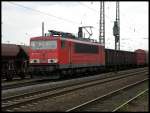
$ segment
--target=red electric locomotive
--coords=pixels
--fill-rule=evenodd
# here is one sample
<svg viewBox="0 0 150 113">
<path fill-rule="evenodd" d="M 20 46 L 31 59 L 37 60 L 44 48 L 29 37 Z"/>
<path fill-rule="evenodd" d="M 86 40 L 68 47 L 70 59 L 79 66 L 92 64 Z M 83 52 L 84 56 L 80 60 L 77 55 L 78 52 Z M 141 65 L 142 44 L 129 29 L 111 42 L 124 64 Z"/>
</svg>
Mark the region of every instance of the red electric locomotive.
<svg viewBox="0 0 150 113">
<path fill-rule="evenodd" d="M 128 67 L 145 66 L 147 63 L 146 56 L 147 56 L 144 50 L 137 50 L 134 52 L 125 51 L 117 50 L 119 51 L 109 49 L 105 49 L 104 46 L 98 43 L 92 41 L 86 38 L 82 38 L 76 37 L 70 33 L 67 33 L 50 30 L 49 33 L 44 36 L 31 38 L 30 42 L 29 59 L 30 59 L 29 64 L 29 71 L 30 75 L 39 76 L 41 79 L 41 77 L 56 78 L 67 77 L 64 75 L 77 75 L 76 73 L 84 72 L 103 71 L 106 69 L 114 70 L 116 66 L 119 69 Z"/>
<path fill-rule="evenodd" d="M 44 36 L 31 38 L 30 43 L 29 60 L 30 58 L 29 68 L 30 74 L 38 76 L 42 76 L 44 77 L 45 75 L 52 76 L 56 78 L 66 74 L 67 73 L 71 74 L 79 72 L 83 72 L 97 70 L 105 66 L 105 55 L 104 46 L 99 44 L 99 43 L 89 41 L 85 41 L 85 39 L 78 38 L 71 34 L 70 33 L 58 32 L 50 30 L 48 35 Z M 59 71 L 59 74 L 55 74 L 58 73 Z"/>
</svg>

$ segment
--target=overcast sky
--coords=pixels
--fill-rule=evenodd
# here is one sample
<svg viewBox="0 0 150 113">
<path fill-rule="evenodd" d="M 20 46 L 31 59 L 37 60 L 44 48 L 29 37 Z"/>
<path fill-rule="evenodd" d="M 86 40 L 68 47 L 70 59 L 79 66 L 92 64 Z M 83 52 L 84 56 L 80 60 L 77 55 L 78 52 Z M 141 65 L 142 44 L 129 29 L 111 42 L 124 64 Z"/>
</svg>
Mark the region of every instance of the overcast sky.
<svg viewBox="0 0 150 113">
<path fill-rule="evenodd" d="M 30 37 L 38 36 L 42 36 L 42 31 L 41 26 L 43 21 L 45 25 L 45 33 L 49 30 L 55 30 L 74 33 L 72 34 L 77 34 L 79 26 L 93 26 L 93 34 L 92 38 L 98 40 L 99 34 L 99 16 L 100 2 L 82 2 L 76 1 L 78 2 L 2 2 L 2 17 L 1 21 L 2 29 L 2 43 L 24 44 L 29 45 Z M 133 51 L 136 49 L 143 49 L 148 50 L 148 39 L 149 41 L 148 32 L 149 25 L 148 12 L 148 2 L 120 2 L 120 36 L 121 50 L 126 50 Z M 114 49 L 114 38 L 112 29 L 115 20 L 116 2 L 105 2 L 105 47 Z"/>
</svg>

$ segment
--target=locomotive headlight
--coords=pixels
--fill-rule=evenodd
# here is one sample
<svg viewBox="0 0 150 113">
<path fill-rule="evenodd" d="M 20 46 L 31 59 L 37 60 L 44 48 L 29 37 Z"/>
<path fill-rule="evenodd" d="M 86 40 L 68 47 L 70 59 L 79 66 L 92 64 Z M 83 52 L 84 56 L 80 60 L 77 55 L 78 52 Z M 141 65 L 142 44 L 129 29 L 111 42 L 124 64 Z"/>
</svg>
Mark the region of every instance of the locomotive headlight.
<svg viewBox="0 0 150 113">
<path fill-rule="evenodd" d="M 57 63 L 58 61 L 58 59 L 48 59 L 48 63 Z"/>
<path fill-rule="evenodd" d="M 53 59 L 54 63 L 57 63 L 58 61 L 58 59 Z"/>
<path fill-rule="evenodd" d="M 40 60 L 38 59 L 30 59 L 30 63 L 40 63 Z"/>
</svg>

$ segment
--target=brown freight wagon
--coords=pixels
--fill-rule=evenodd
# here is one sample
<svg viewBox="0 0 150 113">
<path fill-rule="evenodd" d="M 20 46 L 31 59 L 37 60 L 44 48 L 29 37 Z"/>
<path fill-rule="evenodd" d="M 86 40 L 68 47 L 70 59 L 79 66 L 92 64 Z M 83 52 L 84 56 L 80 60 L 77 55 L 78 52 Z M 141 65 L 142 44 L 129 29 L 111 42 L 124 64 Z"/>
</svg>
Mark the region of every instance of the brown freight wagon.
<svg viewBox="0 0 150 113">
<path fill-rule="evenodd" d="M 2 62 L 2 66 L 1 70 L 2 74 L 1 78 L 5 78 L 7 80 L 12 80 L 16 75 L 16 77 L 18 76 L 22 78 L 26 77 L 25 76 L 24 71 L 25 73 L 26 69 L 25 67 L 27 67 L 28 55 L 28 51 L 29 47 L 27 46 L 22 45 L 8 44 L 1 44 L 1 51 L 2 49 L 1 53 L 2 59 L 1 64 Z"/>
<path fill-rule="evenodd" d="M 105 62 L 106 68 L 110 69 L 114 69 L 116 67 L 120 69 L 131 67 L 135 67 L 136 65 L 135 52 L 131 52 L 127 51 L 117 50 L 118 51 L 111 49 L 105 49 Z"/>
</svg>

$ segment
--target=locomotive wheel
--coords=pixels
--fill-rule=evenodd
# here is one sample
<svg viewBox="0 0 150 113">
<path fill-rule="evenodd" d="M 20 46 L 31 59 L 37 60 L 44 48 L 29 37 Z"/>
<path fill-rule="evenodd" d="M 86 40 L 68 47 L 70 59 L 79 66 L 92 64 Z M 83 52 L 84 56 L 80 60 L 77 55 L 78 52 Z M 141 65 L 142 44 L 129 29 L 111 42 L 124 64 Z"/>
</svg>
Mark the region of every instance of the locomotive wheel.
<svg viewBox="0 0 150 113">
<path fill-rule="evenodd" d="M 14 71 L 10 70 L 6 73 L 6 80 L 11 81 L 13 78 L 14 77 L 13 72 Z"/>
</svg>

